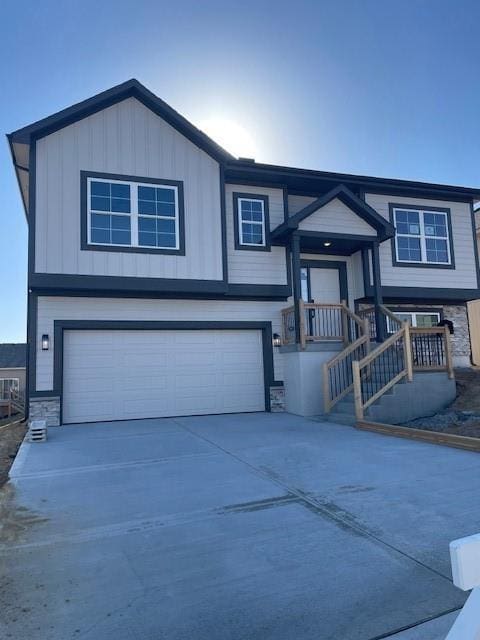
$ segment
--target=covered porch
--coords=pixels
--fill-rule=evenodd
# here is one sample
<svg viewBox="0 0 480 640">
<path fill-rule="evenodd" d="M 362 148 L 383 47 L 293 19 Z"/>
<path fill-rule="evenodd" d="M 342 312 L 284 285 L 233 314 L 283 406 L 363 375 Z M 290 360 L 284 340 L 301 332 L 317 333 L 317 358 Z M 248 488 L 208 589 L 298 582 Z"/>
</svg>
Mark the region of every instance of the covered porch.
<svg viewBox="0 0 480 640">
<path fill-rule="evenodd" d="M 342 419 L 362 420 L 365 414 L 387 392 L 400 382 L 413 382 L 414 372 L 440 372 L 450 393 L 453 374 L 448 330 L 444 327 L 417 329 L 398 317 L 383 304 L 380 268 L 379 245 L 394 236 L 393 226 L 353 193 L 344 187 L 338 187 L 328 194 L 316 200 L 283 223 L 272 234 L 274 242 L 286 246 L 289 252 L 293 295 L 289 306 L 282 310 L 282 332 L 280 349 L 284 357 L 286 406 L 289 411 L 303 415 L 317 415 L 330 413 L 338 406 L 343 406 Z M 423 384 L 419 377 L 415 384 Z M 444 401 L 440 397 L 438 407 Z"/>
<path fill-rule="evenodd" d="M 287 220 L 272 232 L 272 242 L 286 246 L 289 252 L 293 295 L 291 303 L 282 313 L 282 345 L 298 344 L 304 350 L 310 343 L 323 342 L 335 342 L 347 345 L 367 332 L 372 339 L 382 342 L 388 334 L 387 321 L 379 309 L 383 303 L 382 298 L 379 253 L 379 244 L 394 236 L 394 230 L 391 224 L 346 187 L 340 186 L 316 200 Z M 373 306 L 367 313 L 356 308 L 356 301 L 364 298 L 367 291 L 372 291 Z"/>
</svg>

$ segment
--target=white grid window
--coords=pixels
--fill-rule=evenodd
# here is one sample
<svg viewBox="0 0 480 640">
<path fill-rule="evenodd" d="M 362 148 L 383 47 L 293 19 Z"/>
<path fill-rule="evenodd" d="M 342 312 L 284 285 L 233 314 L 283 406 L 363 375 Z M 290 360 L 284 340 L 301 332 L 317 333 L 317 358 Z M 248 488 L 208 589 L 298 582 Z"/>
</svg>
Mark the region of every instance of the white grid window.
<svg viewBox="0 0 480 640">
<path fill-rule="evenodd" d="M 0 379 L 0 399 L 8 399 L 10 396 L 10 392 L 14 392 L 15 394 L 19 393 L 19 378 L 7 378 L 5 379 Z"/>
<path fill-rule="evenodd" d="M 411 311 L 392 311 L 401 321 L 408 321 L 412 327 L 427 328 L 436 327 L 440 321 L 440 312 L 432 311 L 419 312 Z M 396 329 L 393 327 L 389 317 L 387 317 L 387 329 L 389 333 L 395 333 Z"/>
<path fill-rule="evenodd" d="M 239 243 L 243 246 L 266 246 L 265 225 L 265 216 L 264 201 L 245 198 L 239 198 L 238 203 L 238 211 Z"/>
<path fill-rule="evenodd" d="M 418 263 L 446 265 L 451 264 L 450 241 L 447 216 L 446 212 L 395 208 L 394 213 L 394 221 L 396 232 L 396 240 L 395 245 L 397 262 L 408 263 Z"/>
<path fill-rule="evenodd" d="M 178 187 L 169 185 L 122 181 L 115 181 L 110 179 L 88 178 L 87 183 L 88 218 L 88 243 L 94 245 L 127 246 L 154 249 L 179 250 L 179 216 Z"/>
</svg>

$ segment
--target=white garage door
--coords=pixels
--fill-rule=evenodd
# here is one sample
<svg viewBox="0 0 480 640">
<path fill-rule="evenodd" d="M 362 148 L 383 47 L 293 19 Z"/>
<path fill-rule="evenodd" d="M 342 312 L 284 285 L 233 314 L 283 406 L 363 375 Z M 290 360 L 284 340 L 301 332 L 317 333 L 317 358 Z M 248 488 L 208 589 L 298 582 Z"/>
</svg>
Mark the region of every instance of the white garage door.
<svg viewBox="0 0 480 640">
<path fill-rule="evenodd" d="M 261 411 L 265 409 L 262 346 L 262 336 L 260 330 L 165 330 L 161 331 L 113 330 L 65 330 L 64 340 L 63 423 L 223 413 Z"/>
</svg>

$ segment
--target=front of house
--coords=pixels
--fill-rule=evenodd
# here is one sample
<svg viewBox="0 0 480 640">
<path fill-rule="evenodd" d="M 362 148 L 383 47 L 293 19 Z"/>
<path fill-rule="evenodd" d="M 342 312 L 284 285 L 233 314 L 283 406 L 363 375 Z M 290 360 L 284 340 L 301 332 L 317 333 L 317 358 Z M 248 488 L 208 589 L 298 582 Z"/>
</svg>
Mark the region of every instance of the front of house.
<svg viewBox="0 0 480 640">
<path fill-rule="evenodd" d="M 134 79 L 8 136 L 29 226 L 28 390 L 30 417 L 45 417 L 53 424 L 282 409 L 284 382 L 289 376 L 292 349 L 306 349 L 305 335 L 344 345 L 355 340 L 343 319 L 372 306 L 378 341 L 394 332 L 394 318 L 379 323 L 381 305 L 416 327 L 433 327 L 443 320 L 453 321 L 452 350 L 456 365 L 468 365 L 471 358 L 465 302 L 479 297 L 479 272 L 472 203 L 480 197 L 480 190 L 278 167 L 232 157 Z M 297 393 L 291 384 L 286 396 Z M 305 313 L 302 302 L 313 305 Z"/>
</svg>

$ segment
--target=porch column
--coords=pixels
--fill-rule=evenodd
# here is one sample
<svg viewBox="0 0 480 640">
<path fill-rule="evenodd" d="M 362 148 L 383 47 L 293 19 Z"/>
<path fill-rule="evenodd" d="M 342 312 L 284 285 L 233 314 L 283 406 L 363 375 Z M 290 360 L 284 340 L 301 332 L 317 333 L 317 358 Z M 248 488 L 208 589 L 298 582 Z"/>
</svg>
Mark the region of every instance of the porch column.
<svg viewBox="0 0 480 640">
<path fill-rule="evenodd" d="M 295 340 L 297 344 L 301 343 L 300 325 L 301 326 L 299 299 L 301 299 L 301 277 L 300 254 L 300 237 L 294 233 L 291 235 L 291 248 L 292 270 L 293 296 L 295 323 Z"/>
<path fill-rule="evenodd" d="M 379 241 L 372 242 L 372 255 L 373 277 L 373 294 L 375 309 L 375 319 L 376 325 L 377 341 L 382 342 L 385 340 L 387 332 L 386 329 L 386 320 L 383 314 L 380 310 L 380 305 L 383 305 L 383 300 L 381 288 L 380 260 L 379 257 Z"/>
</svg>

